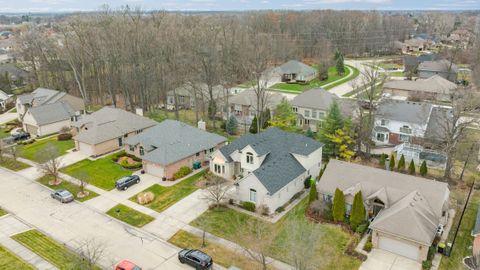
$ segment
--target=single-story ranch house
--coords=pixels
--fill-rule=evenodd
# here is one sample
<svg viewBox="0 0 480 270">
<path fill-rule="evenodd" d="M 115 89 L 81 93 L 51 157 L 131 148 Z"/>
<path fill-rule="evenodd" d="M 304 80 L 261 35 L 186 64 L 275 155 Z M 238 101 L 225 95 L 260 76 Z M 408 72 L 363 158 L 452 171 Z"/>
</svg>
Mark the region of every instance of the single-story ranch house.
<svg viewBox="0 0 480 270">
<path fill-rule="evenodd" d="M 440 182 L 395 172 L 331 159 L 318 185 L 319 198 L 328 203 L 332 202 L 335 191 L 338 187 L 344 194 L 347 216 L 351 209 L 354 195 L 361 190 L 368 219 L 373 219 L 369 227 L 372 231 L 372 240 L 373 246 L 420 262 L 426 259 L 428 250 L 437 234 L 437 229 L 440 224 L 445 225 L 448 219 L 449 195 L 449 189 L 447 183 Z"/>
<path fill-rule="evenodd" d="M 213 154 L 210 164 L 210 171 L 228 180 L 234 180 L 236 188 L 234 200 L 238 203 L 245 202 L 255 203 L 257 207 L 262 206 L 267 206 L 270 212 L 274 211 L 287 203 L 297 193 L 303 190 L 305 179 L 318 176 L 321 167 L 322 153 L 322 144 L 312 139 L 302 135 L 285 132 L 276 128 L 270 128 L 260 134 L 247 134 L 220 149 Z"/>
<path fill-rule="evenodd" d="M 282 82 L 293 83 L 307 83 L 312 80 L 316 78 L 317 74 L 317 70 L 310 66 L 296 60 L 291 60 L 274 69 L 280 76 Z"/>
<path fill-rule="evenodd" d="M 146 129 L 154 126 L 158 123 L 150 119 L 118 108 L 105 107 L 87 116 L 74 124 L 76 136 L 74 136 L 76 150 L 77 150 L 88 156 L 97 156 L 120 149 L 123 145 L 125 139 L 132 136 L 140 133 Z"/>
<path fill-rule="evenodd" d="M 132 154 L 143 160 L 143 167 L 146 173 L 162 178 L 168 179 L 172 179 L 173 175 L 183 166 L 192 167 L 194 162 L 204 162 L 210 160 L 210 155 L 216 150 L 223 146 L 227 140 L 225 137 L 202 130 L 181 122 L 173 120 L 166 120 L 153 127 L 137 135 L 125 140 L 125 149 L 127 153 Z"/>
</svg>

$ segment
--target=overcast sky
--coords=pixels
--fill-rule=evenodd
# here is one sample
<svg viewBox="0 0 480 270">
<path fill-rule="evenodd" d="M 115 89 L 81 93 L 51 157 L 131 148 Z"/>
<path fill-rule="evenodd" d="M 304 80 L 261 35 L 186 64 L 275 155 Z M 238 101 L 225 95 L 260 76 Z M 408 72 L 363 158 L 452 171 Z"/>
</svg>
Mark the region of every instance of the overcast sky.
<svg viewBox="0 0 480 270">
<path fill-rule="evenodd" d="M 113 8 L 117 8 L 123 5 L 137 6 L 147 10 L 218 10 L 253 10 L 276 9 L 293 9 L 300 10 L 323 9 L 366 9 L 389 10 L 465 10 L 480 9 L 480 0 L 373 0 L 0 0 L 0 12 L 43 12 L 66 11 L 91 11 L 98 10 L 102 5 L 106 4 Z"/>
</svg>

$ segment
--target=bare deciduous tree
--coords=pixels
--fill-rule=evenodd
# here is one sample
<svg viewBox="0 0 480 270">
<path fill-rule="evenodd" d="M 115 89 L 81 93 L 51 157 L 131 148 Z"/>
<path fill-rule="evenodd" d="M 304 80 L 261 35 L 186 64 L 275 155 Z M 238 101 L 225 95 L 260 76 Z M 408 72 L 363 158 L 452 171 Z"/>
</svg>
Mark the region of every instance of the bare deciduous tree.
<svg viewBox="0 0 480 270">
<path fill-rule="evenodd" d="M 320 268 L 322 262 L 318 258 L 318 244 L 322 239 L 322 230 L 314 223 L 309 222 L 302 219 L 290 219 L 286 225 L 287 234 L 287 239 L 286 244 L 289 250 L 288 254 L 293 264 L 295 270 L 314 270 Z"/>
<path fill-rule="evenodd" d="M 228 191 L 231 186 L 226 180 L 220 177 L 213 174 L 206 174 L 206 183 L 207 187 L 205 190 L 206 194 L 204 199 L 209 203 L 210 207 L 217 208 L 221 206 L 223 202 L 226 197 Z"/>
<path fill-rule="evenodd" d="M 47 160 L 45 163 L 38 165 L 39 170 L 45 174 L 53 178 L 49 183 L 49 185 L 57 185 L 61 183 L 61 180 L 58 178 L 59 170 L 61 166 L 61 159 L 59 156 L 59 150 L 54 144 L 50 143 L 46 145 L 44 152 L 43 151 L 36 154 Z"/>
<path fill-rule="evenodd" d="M 93 239 L 87 239 L 80 242 L 80 245 L 76 251 L 71 255 L 71 259 L 72 263 L 69 268 L 77 270 L 93 270 L 98 269 L 98 265 L 100 261 L 104 256 L 105 250 L 105 245 L 102 243 L 92 238 Z"/>
</svg>

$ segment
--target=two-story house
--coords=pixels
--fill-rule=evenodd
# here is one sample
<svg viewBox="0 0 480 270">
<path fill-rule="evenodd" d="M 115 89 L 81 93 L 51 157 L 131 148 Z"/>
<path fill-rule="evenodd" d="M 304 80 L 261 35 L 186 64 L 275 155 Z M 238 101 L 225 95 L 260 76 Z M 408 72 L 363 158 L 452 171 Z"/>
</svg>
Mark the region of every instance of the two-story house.
<svg viewBox="0 0 480 270">
<path fill-rule="evenodd" d="M 181 86 L 173 90 L 167 92 L 165 105 L 168 110 L 173 110 L 177 105 L 178 109 L 189 109 L 197 107 L 202 108 L 208 105 L 208 101 L 210 100 L 210 96 L 207 84 L 203 83 L 186 83 Z M 222 104 L 225 97 L 228 93 L 222 85 L 218 85 L 213 87 L 212 91 L 213 95 L 213 99 L 217 102 L 217 108 L 221 108 Z"/>
<path fill-rule="evenodd" d="M 214 152 L 210 164 L 210 171 L 226 179 L 235 181 L 234 201 L 240 203 L 245 201 L 254 203 L 258 206 L 267 206 L 271 212 L 286 204 L 297 193 L 303 190 L 305 179 L 318 177 L 321 166 L 323 145 L 319 142 L 299 134 L 289 133 L 276 128 L 270 128 L 258 134 L 247 134 Z"/>
<path fill-rule="evenodd" d="M 458 67 L 452 62 L 445 59 L 434 61 L 425 61 L 420 63 L 417 69 L 418 77 L 424 79 L 428 78 L 435 75 L 438 75 L 450 81 L 454 82 L 457 80 L 458 72 Z"/>
<path fill-rule="evenodd" d="M 357 111 L 358 113 L 358 106 L 357 101 L 350 99 L 343 99 L 321 88 L 314 89 L 311 89 L 296 96 L 291 103 L 293 111 L 297 114 L 297 119 L 296 124 L 306 130 L 309 128 L 314 132 L 316 132 L 321 123 L 324 119 L 333 102 L 337 102 L 342 114 L 346 118 L 354 118 Z"/>
<path fill-rule="evenodd" d="M 435 105 L 427 103 L 393 100 L 384 100 L 378 106 L 375 117 L 374 129 L 372 133 L 374 142 L 378 145 L 398 145 L 404 143 L 409 143 L 417 145 L 423 145 L 426 139 L 438 138 L 440 141 L 446 130 L 442 130 L 442 126 L 448 122 L 448 115 L 449 107 Z"/>
</svg>

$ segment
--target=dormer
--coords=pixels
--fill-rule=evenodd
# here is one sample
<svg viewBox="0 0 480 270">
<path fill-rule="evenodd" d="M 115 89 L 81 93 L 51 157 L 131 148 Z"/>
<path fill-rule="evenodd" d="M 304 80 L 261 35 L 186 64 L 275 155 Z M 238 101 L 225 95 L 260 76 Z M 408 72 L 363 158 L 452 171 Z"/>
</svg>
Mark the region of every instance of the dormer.
<svg viewBox="0 0 480 270">
<path fill-rule="evenodd" d="M 255 170 L 260 167 L 264 160 L 266 156 L 266 154 L 265 154 L 261 156 L 249 145 L 248 145 L 242 149 L 238 152 L 241 165 L 241 168 L 245 170 L 250 172 Z"/>
</svg>

